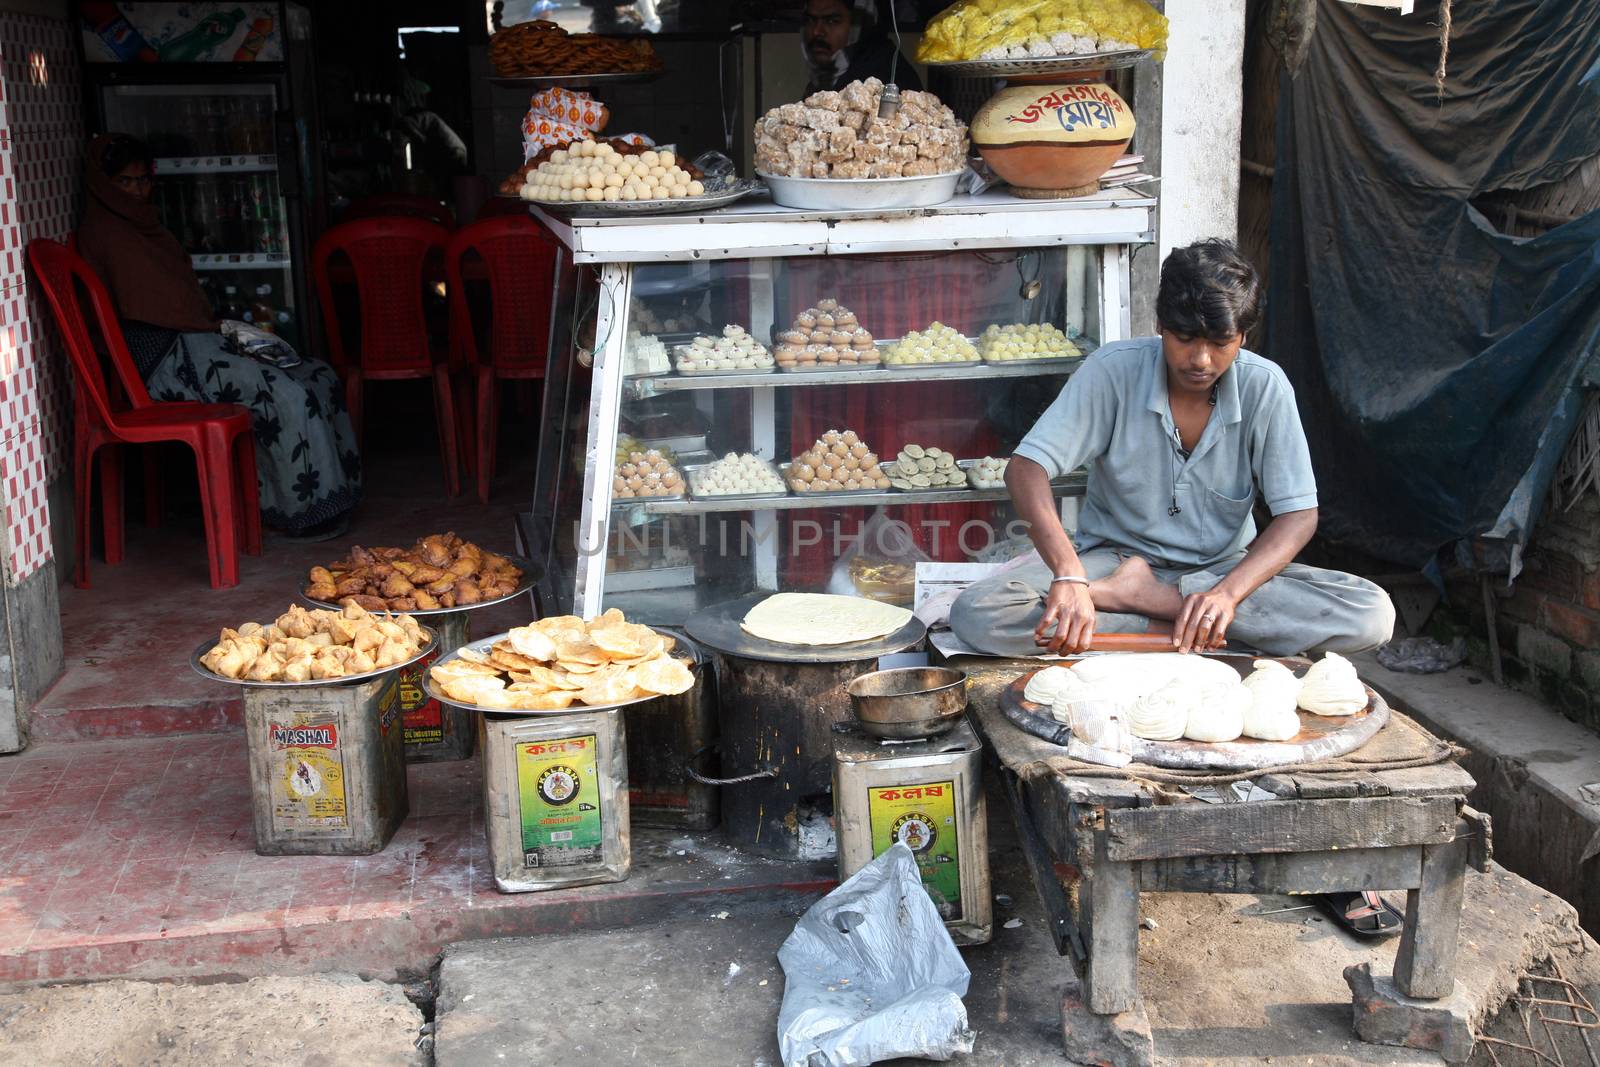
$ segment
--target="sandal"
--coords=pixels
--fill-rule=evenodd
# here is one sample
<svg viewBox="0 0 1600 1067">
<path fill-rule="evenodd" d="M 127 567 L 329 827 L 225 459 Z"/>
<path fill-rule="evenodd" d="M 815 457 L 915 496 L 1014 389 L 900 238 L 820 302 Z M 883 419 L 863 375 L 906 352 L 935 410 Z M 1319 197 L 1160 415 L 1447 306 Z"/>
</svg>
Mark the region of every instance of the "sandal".
<svg viewBox="0 0 1600 1067">
<path fill-rule="evenodd" d="M 1381 939 L 1399 933 L 1403 924 L 1403 917 L 1399 911 L 1382 899 L 1375 890 L 1348 893 L 1316 894 L 1316 903 L 1348 932 L 1355 936 L 1368 939 Z"/>
</svg>

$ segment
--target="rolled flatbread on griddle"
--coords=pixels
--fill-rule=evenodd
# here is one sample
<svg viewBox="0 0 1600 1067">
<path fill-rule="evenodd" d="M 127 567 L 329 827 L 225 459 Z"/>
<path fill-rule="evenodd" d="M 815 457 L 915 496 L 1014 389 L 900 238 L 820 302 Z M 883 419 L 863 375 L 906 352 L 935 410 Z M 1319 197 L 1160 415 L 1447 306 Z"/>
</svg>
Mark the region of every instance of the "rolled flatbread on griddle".
<svg viewBox="0 0 1600 1067">
<path fill-rule="evenodd" d="M 828 594 L 777 593 L 756 604 L 741 621 L 741 628 L 751 636 L 776 643 L 801 646 L 829 646 L 870 640 L 890 635 L 905 625 L 914 617 L 910 610 L 864 598 Z"/>
</svg>

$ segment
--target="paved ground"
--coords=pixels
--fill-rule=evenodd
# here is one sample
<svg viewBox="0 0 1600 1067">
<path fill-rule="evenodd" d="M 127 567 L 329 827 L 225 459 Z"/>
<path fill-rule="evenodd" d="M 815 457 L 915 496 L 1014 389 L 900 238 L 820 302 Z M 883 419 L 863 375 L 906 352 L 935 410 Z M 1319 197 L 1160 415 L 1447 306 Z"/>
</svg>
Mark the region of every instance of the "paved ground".
<svg viewBox="0 0 1600 1067">
<path fill-rule="evenodd" d="M 259 978 L 238 984 L 184 985 L 118 981 L 0 996 L 0 1056 L 6 1063 L 36 1067 L 213 1067 L 220 1064 L 243 1067 L 424 1067 L 428 1062 L 422 1014 L 397 987 L 346 976 L 318 976 L 306 978 Z"/>
<path fill-rule="evenodd" d="M 775 1023 L 784 985 L 775 953 L 805 905 L 803 898 L 773 892 L 683 898 L 669 919 L 650 925 L 457 942 L 449 947 L 433 982 L 412 987 L 420 1001 L 434 996 L 436 1037 L 398 987 L 328 974 L 209 984 L 116 981 L 0 994 L 0 1062 L 69 1067 L 84 1065 L 194 1067 L 213 1064 L 444 1067 L 570 1062 L 688 1067 L 777 1066 Z M 1367 960 L 1380 975 L 1392 970 L 1393 941 L 1376 947 L 1348 939 L 1312 910 L 1280 911 L 1305 903 L 1300 897 L 1145 894 L 1142 910 L 1149 926 L 1140 933 L 1139 975 L 1160 1065 L 1236 1067 L 1261 1063 L 1338 1067 L 1438 1064 L 1432 1054 L 1367 1045 L 1354 1040 L 1344 966 Z M 996 819 L 994 849 L 995 934 L 992 943 L 963 951 L 973 976 L 966 1004 L 978 1040 L 969 1064 L 987 1067 L 1059 1064 L 1060 996 L 1068 965 L 1053 952 L 1031 885 L 1004 824 Z M 1600 948 L 1582 934 L 1572 908 L 1506 871 L 1470 876 L 1460 978 L 1481 1010 L 1515 991 L 1520 973 L 1553 958 L 1600 1003 Z M 712 846 L 683 837 L 668 852 L 701 850 L 694 863 L 722 865 Z M 295 968 L 302 953 L 266 953 L 259 962 Z M 1534 1059 L 1501 1049 L 1500 1067 L 1532 1067 Z M 569 900 L 555 909 L 581 923 Z M 1566 1063 L 1582 1063 L 1582 1052 L 1571 1048 Z M 1493 1067 L 1481 1051 L 1473 1067 Z M 1521 1039 L 1518 1026 L 1497 1031 Z"/>
<path fill-rule="evenodd" d="M 779 1062 L 775 1026 L 784 984 L 775 953 L 792 928 L 797 913 L 750 916 L 708 908 L 696 917 L 669 925 L 563 937 L 462 942 L 447 950 L 439 976 L 435 1056 L 438 1067 L 470 1067 L 501 1062 L 539 1064 L 575 1057 L 596 1064 L 646 1063 L 666 1067 L 736 1064 L 772 1067 Z M 1145 894 L 1142 911 L 1154 928 L 1140 931 L 1139 979 L 1151 1021 L 1158 1063 L 1182 1067 L 1289 1064 L 1326 1066 L 1439 1064 L 1431 1053 L 1366 1045 L 1353 1037 L 1350 992 L 1341 974 L 1346 965 L 1369 960 L 1378 974 L 1392 973 L 1394 940 L 1375 947 L 1349 939 L 1309 909 L 1259 916 L 1305 902 L 1293 897 Z M 978 1041 L 966 1063 L 988 1067 L 1060 1063 L 1060 993 L 1068 966 L 1054 952 L 1026 876 L 1003 841 L 997 844 L 995 889 L 1012 900 L 998 909 L 994 941 L 962 953 L 974 975 L 965 1003 Z M 1515 876 L 1501 871 L 1470 878 L 1469 916 L 1464 924 L 1461 980 L 1480 1008 L 1499 1004 L 1531 963 L 1551 955 L 1564 961 L 1570 973 L 1600 992 L 1600 949 L 1582 937 L 1570 908 Z M 1501 1054 L 1506 1067 L 1524 1060 Z"/>
<path fill-rule="evenodd" d="M 821 893 L 836 875 L 832 863 L 782 864 L 727 848 L 715 832 L 681 840 L 677 832 L 635 827 L 632 876 L 625 882 L 556 892 L 507 895 L 494 888 L 481 814 L 480 774 L 477 759 L 409 767 L 411 813 L 383 853 L 365 857 L 256 855 L 244 736 L 234 735 L 120 739 L 45 745 L 0 760 L 0 989 L 10 984 L 116 977 L 247 976 L 345 970 L 386 978 L 425 974 L 443 945 L 462 938 L 529 934 L 656 921 L 690 898 L 724 898 L 751 891 L 766 900 Z"/>
</svg>

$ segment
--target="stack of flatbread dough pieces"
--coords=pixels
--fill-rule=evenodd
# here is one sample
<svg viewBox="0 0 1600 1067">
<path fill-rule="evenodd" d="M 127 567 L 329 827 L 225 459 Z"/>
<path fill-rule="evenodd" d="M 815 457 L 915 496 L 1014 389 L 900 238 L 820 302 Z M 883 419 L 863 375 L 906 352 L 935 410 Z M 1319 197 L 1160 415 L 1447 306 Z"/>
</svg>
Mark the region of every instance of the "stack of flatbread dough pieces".
<svg viewBox="0 0 1600 1067">
<path fill-rule="evenodd" d="M 1225 661 L 1182 653 L 1130 653 L 1093 656 L 1068 667 L 1049 667 L 1033 675 L 1025 688 L 1024 699 L 1049 707 L 1056 720 L 1066 723 L 1085 744 L 1114 743 L 1120 731 L 1149 740 L 1231 741 L 1243 736 L 1261 740 L 1288 741 L 1301 731 L 1298 709 L 1324 716 L 1352 716 L 1367 707 L 1367 692 L 1350 662 L 1330 651 L 1300 678 L 1277 660 L 1256 660 L 1254 673 L 1243 679 Z"/>
</svg>

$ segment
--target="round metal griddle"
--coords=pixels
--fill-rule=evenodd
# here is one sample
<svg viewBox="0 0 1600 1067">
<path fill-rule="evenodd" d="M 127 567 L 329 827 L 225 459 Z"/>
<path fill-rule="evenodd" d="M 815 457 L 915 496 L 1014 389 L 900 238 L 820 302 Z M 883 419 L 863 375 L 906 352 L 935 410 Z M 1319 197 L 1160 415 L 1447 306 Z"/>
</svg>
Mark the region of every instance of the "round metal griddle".
<svg viewBox="0 0 1600 1067">
<path fill-rule="evenodd" d="M 475 610 L 508 602 L 529 592 L 542 576 L 542 567 L 526 558 L 506 553 L 494 553 L 507 559 L 522 571 L 522 576 L 516 589 L 512 592 L 503 596 L 471 604 L 446 608 L 426 609 L 414 609 L 402 613 L 418 617 L 423 617 Z M 337 611 L 341 610 L 342 603 L 319 600 L 309 597 L 301 590 L 300 599 L 317 607 Z"/>
<path fill-rule="evenodd" d="M 490 715 L 515 717 L 532 716 L 556 716 L 613 710 L 663 698 L 663 694 L 648 694 L 618 703 L 599 705 L 574 704 L 563 709 L 524 709 L 489 707 L 466 703 L 448 696 L 434 683 L 430 672 L 424 674 L 422 681 L 423 687 L 428 696 L 443 703 L 469 711 Z M 678 640 L 673 653 L 687 653 L 673 657 L 685 660 L 698 679 L 700 660 L 698 649 L 691 643 Z M 462 647 L 485 654 L 497 643 L 508 638 L 508 633 L 502 633 L 469 642 Z M 459 648 L 438 659 L 432 666 L 439 666 L 461 658 Z M 676 637 L 670 633 L 662 636 Z"/>
<path fill-rule="evenodd" d="M 755 637 L 741 629 L 741 621 L 752 608 L 774 594 L 769 592 L 758 592 L 738 599 L 707 607 L 689 618 L 683 627 L 693 639 L 713 650 L 725 655 L 760 661 L 791 664 L 842 663 L 873 659 L 901 651 L 921 641 L 926 635 L 926 625 L 915 617 L 892 634 L 872 640 L 825 646 L 788 645 Z"/>
<path fill-rule="evenodd" d="M 1187 770 L 1244 771 L 1325 760 L 1357 750 L 1373 738 L 1390 720 L 1390 707 L 1369 686 L 1367 708 L 1349 717 L 1318 716 L 1298 709 L 1303 730 L 1289 741 L 1273 742 L 1240 737 L 1234 741 L 1210 743 L 1189 740 L 1155 741 L 1134 737 L 1132 743 L 1133 761 L 1157 767 Z M 1072 735 L 1069 728 L 1052 717 L 1048 707 L 1023 699 L 1024 687 L 1035 672 L 1028 672 L 1000 692 L 1001 711 L 1019 728 L 1050 743 L 1065 746 Z M 1251 672 L 1252 657 L 1221 657 L 1244 676 Z M 1310 662 L 1299 658 L 1277 658 L 1293 670 L 1304 670 Z"/>
<path fill-rule="evenodd" d="M 428 639 L 413 657 L 403 662 L 360 674 L 328 679 L 312 679 L 301 682 L 280 681 L 276 682 L 226 678 L 211 671 L 201 663 L 201 658 L 219 643 L 218 639 L 210 639 L 201 643 L 191 655 L 190 666 L 201 676 L 211 681 L 253 688 L 272 689 L 292 689 L 337 686 L 366 682 L 402 669 L 423 659 L 432 653 L 438 646 L 438 633 L 427 627 L 421 627 Z"/>
</svg>

